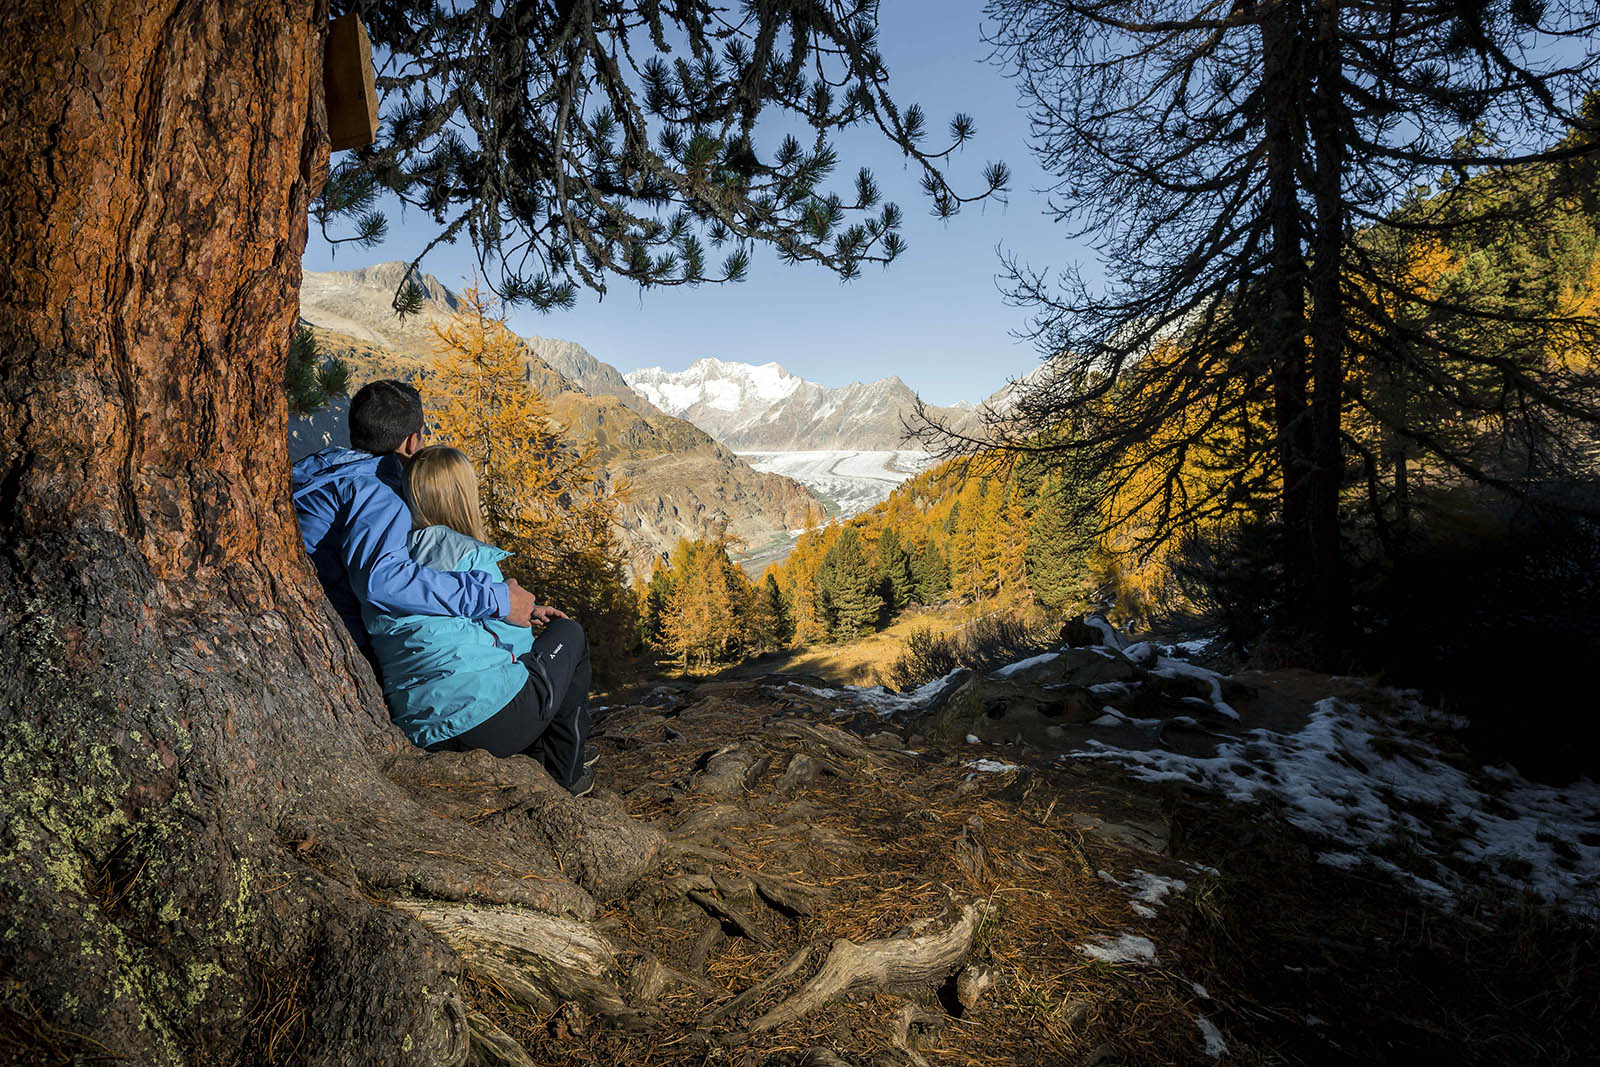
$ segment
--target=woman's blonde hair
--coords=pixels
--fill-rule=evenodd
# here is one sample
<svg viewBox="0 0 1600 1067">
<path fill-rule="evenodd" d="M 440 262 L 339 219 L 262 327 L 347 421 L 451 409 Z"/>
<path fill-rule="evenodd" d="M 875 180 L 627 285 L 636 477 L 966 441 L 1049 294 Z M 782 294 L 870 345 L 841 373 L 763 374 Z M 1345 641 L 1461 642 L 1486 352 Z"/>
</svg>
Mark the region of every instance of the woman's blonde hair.
<svg viewBox="0 0 1600 1067">
<path fill-rule="evenodd" d="M 476 473 L 468 456 L 450 446 L 436 445 L 422 448 L 412 455 L 407 469 L 414 521 L 417 526 L 445 525 L 481 541 L 487 540 L 482 517 Z"/>
</svg>

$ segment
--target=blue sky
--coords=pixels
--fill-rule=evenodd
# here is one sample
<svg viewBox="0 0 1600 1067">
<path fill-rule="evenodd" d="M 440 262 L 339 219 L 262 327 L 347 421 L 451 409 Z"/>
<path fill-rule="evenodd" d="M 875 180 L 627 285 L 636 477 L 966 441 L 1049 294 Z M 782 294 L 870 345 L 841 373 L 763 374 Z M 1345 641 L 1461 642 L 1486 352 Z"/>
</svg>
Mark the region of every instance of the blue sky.
<svg viewBox="0 0 1600 1067">
<path fill-rule="evenodd" d="M 1037 266 L 1062 266 L 1087 254 L 1044 216 L 1045 198 L 1036 191 L 1048 180 L 1026 149 L 1027 118 L 1005 73 L 985 61 L 988 50 L 979 37 L 982 2 L 886 0 L 881 9 L 881 46 L 899 103 L 921 102 L 928 114 L 931 143 L 958 109 L 975 117 L 978 133 L 950 168 L 959 188 L 978 189 L 985 160 L 1004 159 L 1013 173 L 1009 203 L 971 206 L 950 221 L 932 219 L 915 173 L 875 132 L 849 131 L 834 140 L 841 158 L 839 189 L 847 195 L 856 167 L 870 166 L 885 193 L 904 209 L 907 251 L 889 268 L 870 266 L 849 284 L 815 265 L 784 266 L 769 252 L 758 250 L 747 282 L 642 291 L 626 281 L 614 281 L 603 301 L 585 290 L 573 310 L 548 313 L 514 310 L 510 323 L 517 332 L 570 339 L 624 372 L 649 365 L 681 370 L 702 355 L 756 363 L 776 360 L 795 374 L 832 386 L 898 375 L 933 404 L 981 399 L 1038 362 L 1033 346 L 1010 335 L 1026 323 L 1025 310 L 1007 306 L 996 284 L 999 245 Z M 303 261 L 307 270 L 341 269 L 414 256 L 430 236 L 429 219 L 390 211 L 390 238 L 378 248 L 331 247 L 314 231 Z M 466 243 L 436 249 L 422 266 L 455 287 L 476 263 Z"/>
</svg>

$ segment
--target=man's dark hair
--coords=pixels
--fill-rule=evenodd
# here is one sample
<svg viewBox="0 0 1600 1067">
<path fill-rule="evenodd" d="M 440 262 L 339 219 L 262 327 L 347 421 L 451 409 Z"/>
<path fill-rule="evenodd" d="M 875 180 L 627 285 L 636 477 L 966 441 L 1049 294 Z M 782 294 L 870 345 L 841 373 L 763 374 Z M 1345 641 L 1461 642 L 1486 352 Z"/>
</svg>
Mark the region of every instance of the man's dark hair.
<svg viewBox="0 0 1600 1067">
<path fill-rule="evenodd" d="M 407 437 L 423 428 L 423 408 L 419 392 L 408 383 L 396 380 L 376 380 L 362 387 L 351 400 L 349 411 L 350 444 L 353 448 L 377 454 L 392 452 L 402 444 Z"/>
</svg>

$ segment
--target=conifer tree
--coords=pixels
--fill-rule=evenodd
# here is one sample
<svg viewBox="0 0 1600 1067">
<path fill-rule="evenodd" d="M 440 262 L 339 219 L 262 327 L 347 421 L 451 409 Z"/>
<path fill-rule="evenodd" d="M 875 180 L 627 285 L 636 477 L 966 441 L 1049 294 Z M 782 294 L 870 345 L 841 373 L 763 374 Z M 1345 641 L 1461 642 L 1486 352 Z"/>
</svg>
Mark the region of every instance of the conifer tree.
<svg viewBox="0 0 1600 1067">
<path fill-rule="evenodd" d="M 687 673 L 692 667 L 709 663 L 719 642 L 720 629 L 725 619 L 722 585 L 701 546 L 691 545 L 683 558 L 682 568 L 675 583 L 664 627 L 665 644 L 680 658 L 682 669 Z"/>
<path fill-rule="evenodd" d="M 823 600 L 818 581 L 818 572 L 835 528 L 809 529 L 800 536 L 794 549 L 784 566 L 786 588 L 792 608 L 796 642 L 803 647 L 827 639 L 829 631 Z"/>
<path fill-rule="evenodd" d="M 308 326 L 300 325 L 290 343 L 285 370 L 285 388 L 290 415 L 306 415 L 324 406 L 330 398 L 348 395 L 349 366 L 336 356 L 324 360 L 313 332 Z"/>
<path fill-rule="evenodd" d="M 1047 477 L 1040 486 L 1036 506 L 1026 530 L 1026 557 L 1027 581 L 1035 599 L 1047 608 L 1059 611 L 1087 596 L 1088 575 L 1086 565 L 1085 525 L 1073 503 L 1067 498 L 1065 485 L 1059 477 Z"/>
<path fill-rule="evenodd" d="M 983 488 L 978 479 L 968 479 L 963 482 L 951 513 L 952 532 L 948 559 L 952 594 L 960 598 L 976 599 L 984 595 L 980 561 L 982 544 Z"/>
<path fill-rule="evenodd" d="M 439 356 L 424 388 L 435 439 L 461 449 L 472 462 L 478 477 L 481 503 L 491 540 L 514 554 L 504 568 L 543 601 L 563 608 L 585 625 L 599 668 L 615 660 L 630 642 L 635 606 L 624 578 L 625 559 L 615 499 L 599 482 L 599 466 L 592 446 L 578 446 L 564 438 L 542 398 L 524 380 L 525 345 L 493 313 L 493 302 L 474 286 L 462 293 L 457 311 L 444 323 L 435 326 Z"/>
<path fill-rule="evenodd" d="M 1019 490 L 1014 483 L 996 483 L 995 559 L 997 594 L 1003 601 L 1013 604 L 1022 601 L 1028 596 L 1025 561 L 1027 544 L 1026 529 L 1026 517 L 1022 507 Z"/>
<path fill-rule="evenodd" d="M 997 597 L 1001 588 L 1001 559 L 1004 536 L 1005 484 L 997 479 L 992 479 L 983 484 L 971 525 L 971 570 L 970 589 L 977 598 Z"/>
<path fill-rule="evenodd" d="M 1564 337 L 1596 349 L 1596 323 L 1578 314 L 1499 304 L 1493 287 L 1463 288 L 1438 299 L 1403 291 L 1374 234 L 1448 240 L 1518 213 L 1536 220 L 1546 205 L 1515 196 L 1525 164 L 1564 166 L 1594 152 L 1595 115 L 1577 111 L 1596 65 L 1592 4 L 1339 0 L 1203 5 L 1121 0 L 992 0 L 990 38 L 1033 106 L 1035 151 L 1057 181 L 1058 216 L 1079 234 L 1103 234 L 1104 285 L 1073 268 L 1052 276 L 1010 263 L 1012 297 L 1037 309 L 1035 333 L 1050 365 L 994 424 L 994 440 L 1020 452 L 1051 452 L 1076 480 L 1112 494 L 1135 480 L 1151 486 L 1152 539 L 1234 511 L 1246 486 L 1220 477 L 1198 496 L 1182 491 L 1194 445 L 1226 427 L 1245 427 L 1250 408 L 1268 408 L 1267 432 L 1236 435 L 1244 477 L 1270 472 L 1286 581 L 1285 622 L 1319 636 L 1328 653 L 1347 631 L 1349 595 L 1341 506 L 1351 450 L 1347 422 L 1354 405 L 1463 480 L 1528 494 L 1543 471 L 1491 465 L 1351 384 L 1353 364 L 1382 365 L 1447 399 L 1478 440 L 1562 421 L 1600 423 L 1600 386 L 1505 350 L 1501 338 Z M 1454 319 L 1454 332 L 1418 330 L 1412 313 L 1419 302 Z M 1151 447 L 1162 427 L 1176 420 L 1189 429 Z M 1177 361 L 1149 359 L 1166 342 L 1178 345 Z"/>
<path fill-rule="evenodd" d="M 824 557 L 818 572 L 818 584 L 823 596 L 824 608 L 830 636 L 838 640 L 849 640 L 875 628 L 883 608 L 883 599 L 878 590 L 877 576 L 862 549 L 860 535 L 854 526 L 847 526 Z"/>
<path fill-rule="evenodd" d="M 760 636 L 762 646 L 769 649 L 784 648 L 794 636 L 795 626 L 792 609 L 778 582 L 777 568 L 770 565 L 756 591 L 757 607 L 755 614 L 759 622 L 756 628 Z"/>
<path fill-rule="evenodd" d="M 665 644 L 665 621 L 669 611 L 674 585 L 673 573 L 670 565 L 658 559 L 640 596 L 641 634 L 644 643 L 663 648 Z"/>
<path fill-rule="evenodd" d="M 922 544 L 913 559 L 913 572 L 915 583 L 915 598 L 920 604 L 931 605 L 939 602 L 950 592 L 950 575 L 948 565 L 937 544 L 931 538 Z"/>
<path fill-rule="evenodd" d="M 887 526 L 880 535 L 877 548 L 877 571 L 881 585 L 881 593 L 891 616 L 903 610 L 913 600 L 915 583 L 911 568 L 911 559 L 897 529 L 893 526 Z"/>
</svg>

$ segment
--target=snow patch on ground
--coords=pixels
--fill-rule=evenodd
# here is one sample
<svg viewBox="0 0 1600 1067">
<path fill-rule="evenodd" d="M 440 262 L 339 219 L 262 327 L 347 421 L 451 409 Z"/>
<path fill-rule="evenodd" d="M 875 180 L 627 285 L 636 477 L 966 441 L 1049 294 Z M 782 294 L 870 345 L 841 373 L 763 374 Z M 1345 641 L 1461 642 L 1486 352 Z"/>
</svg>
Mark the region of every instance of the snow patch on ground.
<svg viewBox="0 0 1600 1067">
<path fill-rule="evenodd" d="M 1018 673 L 1049 662 L 1059 658 L 1059 653 L 1051 652 L 1038 655 L 1001 667 L 991 673 L 990 678 L 1001 679 L 1008 678 Z"/>
<path fill-rule="evenodd" d="M 1097 937 L 1077 946 L 1077 950 L 1085 956 L 1110 964 L 1128 963 L 1133 964 L 1154 964 L 1157 958 L 1154 944 L 1150 939 L 1132 934 L 1124 933 L 1113 937 L 1105 936 Z"/>
<path fill-rule="evenodd" d="M 1203 1051 L 1206 1056 L 1215 1059 L 1219 1059 L 1228 1052 L 1228 1048 L 1218 1028 L 1208 1019 L 1202 1016 L 1197 1016 L 1194 1020 L 1197 1027 L 1201 1033 L 1204 1045 Z"/>
<path fill-rule="evenodd" d="M 1021 770 L 1020 765 L 987 758 L 979 758 L 967 761 L 963 765 L 980 773 L 1003 773 Z"/>
<path fill-rule="evenodd" d="M 1129 894 L 1132 910 L 1142 918 L 1154 918 L 1159 907 L 1165 905 L 1165 898 L 1170 894 L 1181 893 L 1187 889 L 1187 883 L 1183 880 L 1151 873 L 1135 867 L 1130 878 L 1124 881 L 1104 870 L 1097 871 L 1098 878 L 1119 887 Z"/>
<path fill-rule="evenodd" d="M 1148 672 L 1153 676 L 1168 679 L 1187 677 L 1198 679 L 1208 684 L 1210 692 L 1210 703 L 1216 711 L 1226 717 L 1236 721 L 1240 718 L 1237 712 L 1222 699 L 1221 676 L 1217 673 L 1181 660 L 1158 655 L 1155 660 L 1155 667 Z"/>
<path fill-rule="evenodd" d="M 789 681 L 790 686 L 824 699 L 842 702 L 857 707 L 864 705 L 873 709 L 884 718 L 897 713 L 919 710 L 925 707 L 953 682 L 957 675 L 961 673 L 959 669 L 905 693 L 897 693 L 883 686 L 831 688 L 816 687 Z"/>
<path fill-rule="evenodd" d="M 1287 822 L 1334 844 L 1317 858 L 1330 866 L 1377 868 L 1423 896 L 1447 903 L 1472 881 L 1529 892 L 1539 900 L 1587 912 L 1600 911 L 1600 785 L 1586 779 L 1563 789 L 1525 781 L 1509 767 L 1476 777 L 1445 761 L 1435 747 L 1411 729 L 1430 720 L 1424 708 L 1380 722 L 1350 704 L 1331 698 L 1318 702 L 1304 729 L 1290 735 L 1259 728 L 1222 743 L 1213 757 L 1195 757 L 1164 750 L 1127 750 L 1097 742 L 1061 758 L 1106 760 L 1124 766 L 1137 778 L 1152 782 L 1177 781 L 1248 805 L 1270 800 L 1280 804 Z M 1383 853 L 1399 849 L 1419 870 L 1404 869 Z M 1461 868 L 1469 868 L 1477 877 L 1465 878 Z"/>
</svg>

